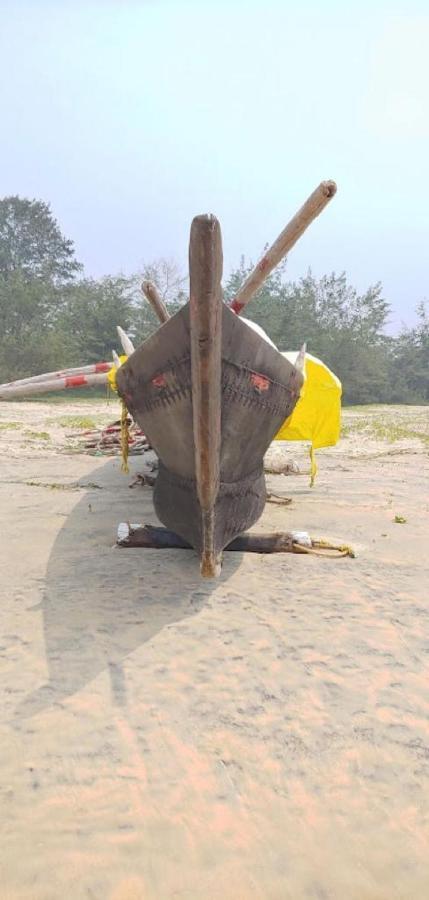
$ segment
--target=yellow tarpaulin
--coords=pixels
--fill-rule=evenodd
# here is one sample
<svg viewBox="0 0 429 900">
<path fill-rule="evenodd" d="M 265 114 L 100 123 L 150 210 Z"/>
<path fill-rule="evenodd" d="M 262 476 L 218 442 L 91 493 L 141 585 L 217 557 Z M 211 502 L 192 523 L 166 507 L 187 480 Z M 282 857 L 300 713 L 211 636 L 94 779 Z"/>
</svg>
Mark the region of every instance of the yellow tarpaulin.
<svg viewBox="0 0 429 900">
<path fill-rule="evenodd" d="M 307 353 L 305 359 L 304 383 L 300 397 L 292 414 L 284 423 L 273 440 L 280 441 L 311 441 L 311 447 L 310 455 L 311 461 L 311 485 L 313 485 L 317 469 L 314 451 L 319 448 L 336 445 L 340 435 L 341 403 L 342 386 L 340 381 L 322 361 Z M 283 354 L 290 362 L 295 363 L 297 354 L 288 352 Z"/>
</svg>

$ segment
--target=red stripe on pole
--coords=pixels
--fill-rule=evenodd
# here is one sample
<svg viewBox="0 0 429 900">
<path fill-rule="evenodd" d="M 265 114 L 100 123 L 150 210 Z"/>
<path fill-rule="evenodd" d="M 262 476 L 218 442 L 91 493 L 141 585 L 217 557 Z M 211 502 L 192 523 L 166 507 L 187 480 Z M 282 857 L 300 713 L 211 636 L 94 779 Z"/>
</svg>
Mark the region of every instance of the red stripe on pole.
<svg viewBox="0 0 429 900">
<path fill-rule="evenodd" d="M 230 309 L 238 315 L 241 311 L 244 308 L 245 304 L 234 300 L 231 305 Z"/>
<path fill-rule="evenodd" d="M 75 376 L 71 376 L 66 378 L 65 383 L 66 388 L 75 387 L 83 385 L 87 383 L 87 378 L 83 375 L 79 375 Z"/>
<path fill-rule="evenodd" d="M 95 365 L 95 371 L 96 373 L 101 372 L 108 372 L 112 366 L 109 362 L 100 362 L 96 364 Z"/>
</svg>

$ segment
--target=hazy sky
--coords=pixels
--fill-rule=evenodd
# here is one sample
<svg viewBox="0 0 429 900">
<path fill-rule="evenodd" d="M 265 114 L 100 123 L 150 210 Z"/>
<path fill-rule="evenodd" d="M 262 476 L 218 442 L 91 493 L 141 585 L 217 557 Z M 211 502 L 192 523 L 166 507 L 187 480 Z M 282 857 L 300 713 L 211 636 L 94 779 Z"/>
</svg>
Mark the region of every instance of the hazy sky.
<svg viewBox="0 0 429 900">
<path fill-rule="evenodd" d="M 392 330 L 403 320 L 412 322 L 415 303 L 428 296 L 429 7 L 427 2 L 325 0 L 321 2 L 278 0 L 154 0 L 31 2 L 0 2 L 0 195 L 15 194 L 48 200 L 65 234 L 75 241 L 77 254 L 89 275 L 134 271 L 160 255 L 173 258 L 186 270 L 189 227 L 194 214 L 211 211 L 219 217 L 223 232 L 225 271 L 238 262 L 242 253 L 256 261 L 266 241 L 270 243 L 321 179 L 332 178 L 338 182 L 338 196 L 291 252 L 287 269 L 293 279 L 311 267 L 316 274 L 344 270 L 359 290 L 380 279 L 393 308 Z"/>
</svg>

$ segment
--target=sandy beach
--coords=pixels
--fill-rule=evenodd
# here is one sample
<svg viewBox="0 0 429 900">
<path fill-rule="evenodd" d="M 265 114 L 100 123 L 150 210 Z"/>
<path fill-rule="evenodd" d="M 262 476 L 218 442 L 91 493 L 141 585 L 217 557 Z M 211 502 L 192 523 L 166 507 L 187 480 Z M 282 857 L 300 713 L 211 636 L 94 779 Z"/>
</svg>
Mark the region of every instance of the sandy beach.
<svg viewBox="0 0 429 900">
<path fill-rule="evenodd" d="M 120 459 L 83 455 L 75 438 L 83 428 L 117 419 L 116 403 L 0 403 L 1 504 L 0 767 L 1 777 L 0 900 L 285 900 L 424 900 L 429 894 L 429 804 L 428 455 L 429 407 L 361 407 L 344 412 L 344 436 L 338 447 L 318 453 L 319 475 L 312 490 L 307 475 L 268 475 L 271 490 L 293 499 L 288 507 L 268 504 L 256 530 L 299 530 L 352 545 L 357 558 L 332 559 L 295 555 L 225 554 L 220 580 L 202 582 L 193 551 L 122 550 L 114 545 L 119 521 L 156 523 L 150 489 L 128 486 L 142 466 L 141 457 L 131 458 L 129 476 L 120 473 Z M 286 451 L 304 473 L 309 466 L 306 447 L 289 445 Z"/>
</svg>

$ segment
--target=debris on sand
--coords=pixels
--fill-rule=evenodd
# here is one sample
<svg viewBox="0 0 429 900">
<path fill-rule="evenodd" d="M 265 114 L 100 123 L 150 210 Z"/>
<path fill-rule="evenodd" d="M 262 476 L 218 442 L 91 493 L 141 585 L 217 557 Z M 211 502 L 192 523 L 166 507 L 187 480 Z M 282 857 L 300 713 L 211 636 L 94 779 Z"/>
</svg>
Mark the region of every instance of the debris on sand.
<svg viewBox="0 0 429 900">
<path fill-rule="evenodd" d="M 103 455 L 110 456 L 121 455 L 121 421 L 118 420 L 102 428 L 85 431 L 78 435 L 74 433 L 67 436 L 77 442 L 80 448 L 89 454 L 98 456 Z M 151 449 L 148 441 L 144 433 L 136 423 L 128 416 L 127 423 L 128 435 L 129 455 L 141 455 Z"/>
</svg>

